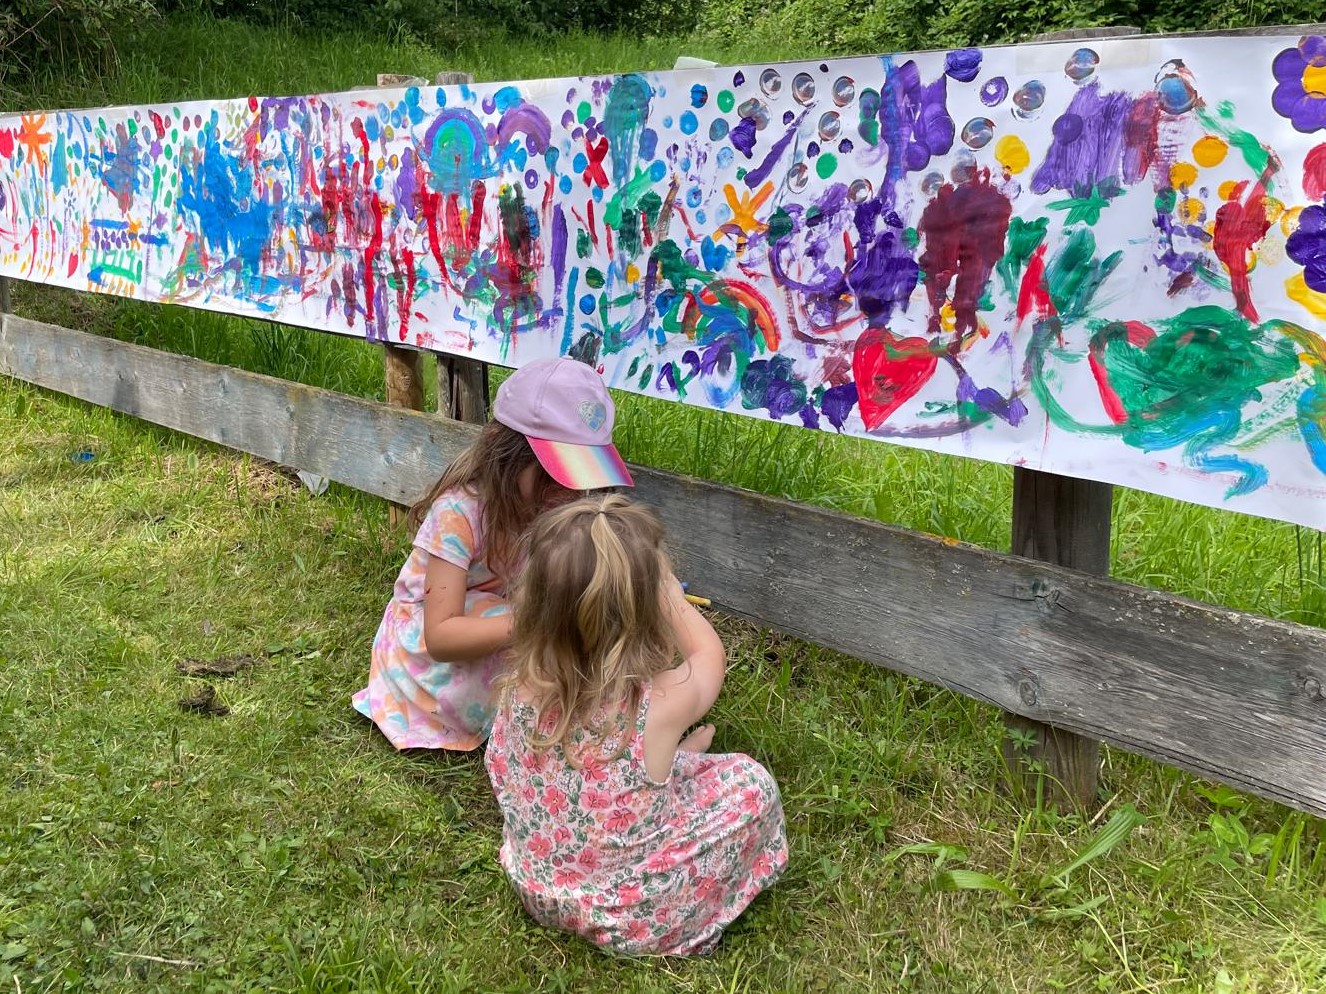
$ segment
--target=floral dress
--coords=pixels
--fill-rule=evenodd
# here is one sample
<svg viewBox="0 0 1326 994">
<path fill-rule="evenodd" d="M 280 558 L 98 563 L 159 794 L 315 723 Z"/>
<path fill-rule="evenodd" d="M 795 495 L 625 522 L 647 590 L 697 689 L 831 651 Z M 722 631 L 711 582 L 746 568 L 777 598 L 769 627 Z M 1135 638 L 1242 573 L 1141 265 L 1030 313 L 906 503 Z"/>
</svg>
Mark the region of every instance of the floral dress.
<svg viewBox="0 0 1326 994">
<path fill-rule="evenodd" d="M 447 491 L 434 502 L 415 537 L 412 550 L 399 575 L 374 642 L 368 686 L 353 696 L 354 708 L 373 720 L 397 749 L 414 748 L 475 749 L 486 739 L 495 708 L 494 680 L 502 672 L 503 652 L 465 663 L 433 660 L 427 653 L 423 637 L 425 577 L 430 555 L 468 571 L 464 613 L 472 617 L 492 617 L 509 613 L 501 582 L 483 560 L 482 505 L 477 497 L 465 490 Z"/>
<path fill-rule="evenodd" d="M 622 954 L 691 954 L 712 951 L 723 931 L 760 892 L 774 883 L 787 863 L 787 842 L 778 788 L 769 771 L 747 755 L 678 753 L 669 779 L 661 783 L 651 780 L 644 765 L 643 736 L 651 694 L 645 685 L 636 722 L 609 740 L 607 749 L 588 753 L 579 769 L 569 764 L 560 746 L 537 755 L 525 742 L 537 716 L 533 706 L 509 695 L 497 712 L 485 760 L 505 821 L 500 860 L 528 912 L 542 924 L 576 933 L 596 944 Z M 617 759 L 606 759 L 623 735 L 629 736 L 625 753 Z"/>
</svg>

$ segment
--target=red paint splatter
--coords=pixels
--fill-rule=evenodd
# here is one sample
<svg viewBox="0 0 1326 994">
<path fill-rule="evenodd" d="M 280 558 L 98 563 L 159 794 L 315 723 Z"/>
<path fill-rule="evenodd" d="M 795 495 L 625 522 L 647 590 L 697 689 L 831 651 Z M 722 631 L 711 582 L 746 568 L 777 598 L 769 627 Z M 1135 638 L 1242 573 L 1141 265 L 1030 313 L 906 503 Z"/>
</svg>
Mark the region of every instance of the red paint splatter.
<svg viewBox="0 0 1326 994">
<path fill-rule="evenodd" d="M 1271 222 L 1266 213 L 1265 185 L 1272 171 L 1269 167 L 1248 194 L 1246 200 L 1240 200 L 1245 183 L 1236 188 L 1234 198 L 1223 204 L 1216 213 L 1212 247 L 1218 259 L 1224 264 L 1230 275 L 1231 287 L 1239 313 L 1251 321 L 1260 320 L 1252 300 L 1249 276 L 1249 256 L 1253 247 L 1263 238 L 1269 229 Z"/>
<path fill-rule="evenodd" d="M 1017 313 L 1019 323 L 1024 322 L 1029 315 L 1039 319 L 1055 316 L 1056 312 L 1048 291 L 1045 278 L 1045 259 L 1046 247 L 1042 245 L 1034 251 L 1029 261 L 1020 286 Z"/>
<path fill-rule="evenodd" d="M 1172 281 L 1167 291 L 1167 296 L 1173 298 L 1194 284 L 1196 278 L 1193 272 L 1190 270 L 1179 274 Z"/>
<path fill-rule="evenodd" d="M 1305 157 L 1304 164 L 1303 184 L 1304 190 L 1309 199 L 1316 200 L 1321 200 L 1326 197 L 1326 142 L 1310 150 Z"/>
<path fill-rule="evenodd" d="M 486 186 L 480 182 L 475 182 L 472 188 L 472 196 L 471 209 L 466 233 L 468 250 L 471 254 L 479 248 L 482 230 L 483 211 L 487 190 Z"/>
<path fill-rule="evenodd" d="M 373 169 L 369 139 L 361 121 L 357 117 L 351 121 L 351 130 L 360 143 L 364 168 L 363 179 L 366 184 L 371 178 Z"/>
<path fill-rule="evenodd" d="M 374 286 L 376 261 L 383 243 L 383 210 L 380 196 L 375 192 L 370 196 L 368 209 L 371 217 L 372 231 L 368 245 L 364 252 L 364 272 L 366 324 L 371 325 L 375 320 L 375 299 Z"/>
<path fill-rule="evenodd" d="M 587 166 L 583 174 L 584 183 L 588 186 L 597 185 L 604 189 L 609 185 L 607 176 L 602 165 L 609 151 L 609 139 L 603 135 L 596 144 L 586 139 Z"/>
<path fill-rule="evenodd" d="M 688 235 L 692 242 L 698 242 L 700 237 L 693 228 L 690 220 L 684 208 L 679 205 L 674 207 L 676 212 L 681 218 Z"/>
<path fill-rule="evenodd" d="M 78 267 L 79 259 L 77 253 L 71 253 L 68 262 L 67 276 L 71 277 L 73 276 Z"/>
<path fill-rule="evenodd" d="M 1124 182 L 1130 185 L 1141 180 L 1156 162 L 1159 148 L 1159 125 L 1161 113 L 1157 94 L 1152 92 L 1139 97 L 1130 107 L 1123 128 L 1124 145 L 1122 167 Z"/>
<path fill-rule="evenodd" d="M 598 236 L 595 221 L 595 205 L 592 200 L 587 203 L 587 208 L 588 226 L 592 243 L 596 248 L 598 245 Z"/>
<path fill-rule="evenodd" d="M 399 339 L 405 342 L 409 331 L 410 307 L 414 299 L 417 282 L 417 273 L 415 267 L 415 254 L 407 247 L 402 247 L 398 255 L 395 251 L 391 254 L 396 282 L 397 305 L 399 321 Z"/>
<path fill-rule="evenodd" d="M 449 271 L 443 254 L 439 232 L 439 209 L 442 199 L 440 194 L 425 190 L 420 190 L 420 207 L 424 217 L 429 251 L 438 265 L 440 276 L 446 285 L 454 290 Z"/>
<path fill-rule="evenodd" d="M 149 111 L 150 116 L 158 139 L 164 139 L 166 132 L 166 125 L 164 120 L 159 114 L 154 111 Z"/>
<path fill-rule="evenodd" d="M 990 186 L 990 170 L 980 170 L 969 180 L 957 186 L 943 185 L 922 213 L 918 228 L 925 239 L 925 249 L 917 261 L 926 275 L 926 289 L 931 302 L 930 335 L 941 332 L 940 311 L 949 297 L 948 288 L 953 284 L 952 303 L 957 333 L 962 337 L 978 329 L 976 311 L 994 267 L 1002 256 L 1011 212 L 1011 203 L 999 190 Z"/>
<path fill-rule="evenodd" d="M 0 157 L 7 158 L 11 157 L 15 146 L 14 133 L 12 129 L 0 129 Z"/>
<path fill-rule="evenodd" d="M 251 112 L 257 112 L 259 106 L 259 102 L 255 95 L 248 98 L 248 105 Z"/>
<path fill-rule="evenodd" d="M 315 227 L 311 234 L 312 247 L 317 251 L 325 253 L 334 252 L 337 246 L 337 236 L 338 218 L 343 210 L 346 198 L 343 193 L 345 186 L 345 179 L 342 163 L 330 163 L 326 170 L 323 185 L 319 195 L 322 208 L 323 230 L 319 232 Z"/>
</svg>

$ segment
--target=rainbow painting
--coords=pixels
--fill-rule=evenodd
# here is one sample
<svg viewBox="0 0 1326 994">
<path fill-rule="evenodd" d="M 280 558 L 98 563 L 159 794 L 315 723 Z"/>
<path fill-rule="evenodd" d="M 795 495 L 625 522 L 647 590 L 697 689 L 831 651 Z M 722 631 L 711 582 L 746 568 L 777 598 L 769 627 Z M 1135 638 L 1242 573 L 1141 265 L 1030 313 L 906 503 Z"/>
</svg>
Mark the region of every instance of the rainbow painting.
<svg viewBox="0 0 1326 994">
<path fill-rule="evenodd" d="M 595 365 L 613 387 L 713 409 L 1135 487 L 1199 503 L 1324 528 L 1326 515 L 1326 37 L 1124 39 L 467 86 L 431 86 L 0 116 L 0 274 L 83 290 L 221 311 L 511 365 L 562 353 Z"/>
</svg>

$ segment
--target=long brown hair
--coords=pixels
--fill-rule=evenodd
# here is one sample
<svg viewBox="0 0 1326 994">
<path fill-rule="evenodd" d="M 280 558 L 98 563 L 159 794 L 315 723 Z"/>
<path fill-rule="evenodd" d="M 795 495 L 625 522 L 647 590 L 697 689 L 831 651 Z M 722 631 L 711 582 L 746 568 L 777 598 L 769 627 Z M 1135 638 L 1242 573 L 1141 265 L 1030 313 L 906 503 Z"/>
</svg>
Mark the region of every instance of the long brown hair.
<svg viewBox="0 0 1326 994">
<path fill-rule="evenodd" d="M 620 703 L 627 717 L 635 713 L 642 683 L 674 662 L 675 646 L 663 603 L 664 583 L 672 573 L 662 545 L 663 527 L 652 511 L 620 495 L 586 497 L 542 515 L 530 531 L 527 562 L 515 591 L 513 644 L 506 684 L 521 687 L 533 702 L 540 718 L 534 728 L 543 729 L 545 717 L 552 717 L 552 730 L 531 732 L 529 745 L 539 753 L 560 744 L 573 764 L 577 761 L 569 748 L 577 729 L 588 728 L 590 744 L 599 744 L 620 726 L 592 726 L 597 711 Z M 620 755 L 628 738 L 624 737 L 615 755 Z"/>
<path fill-rule="evenodd" d="M 490 421 L 481 431 L 474 443 L 455 459 L 423 498 L 410 509 L 407 525 L 412 532 L 417 530 L 434 502 L 445 492 L 456 489 L 467 490 L 482 501 L 485 560 L 494 573 L 508 580 L 516 561 L 519 543 L 532 522 L 549 501 L 552 492 L 561 489 L 538 463 L 534 453 L 524 435 L 496 421 Z M 531 464 L 536 467 L 533 500 L 526 500 L 519 491 L 518 478 Z"/>
</svg>

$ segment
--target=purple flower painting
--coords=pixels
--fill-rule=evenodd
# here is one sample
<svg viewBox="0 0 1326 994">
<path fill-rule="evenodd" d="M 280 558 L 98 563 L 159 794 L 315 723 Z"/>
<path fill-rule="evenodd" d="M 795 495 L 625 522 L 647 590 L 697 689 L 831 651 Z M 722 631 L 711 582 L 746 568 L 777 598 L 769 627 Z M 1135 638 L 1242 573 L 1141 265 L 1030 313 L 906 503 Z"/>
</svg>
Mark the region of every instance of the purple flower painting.
<svg viewBox="0 0 1326 994">
<path fill-rule="evenodd" d="M 1296 130 L 1305 133 L 1326 129 L 1326 36 L 1310 35 L 1302 38 L 1296 47 L 1283 50 L 1273 59 L 1272 70 L 1277 83 L 1272 96 L 1272 106 L 1279 115 L 1289 120 Z"/>
</svg>

